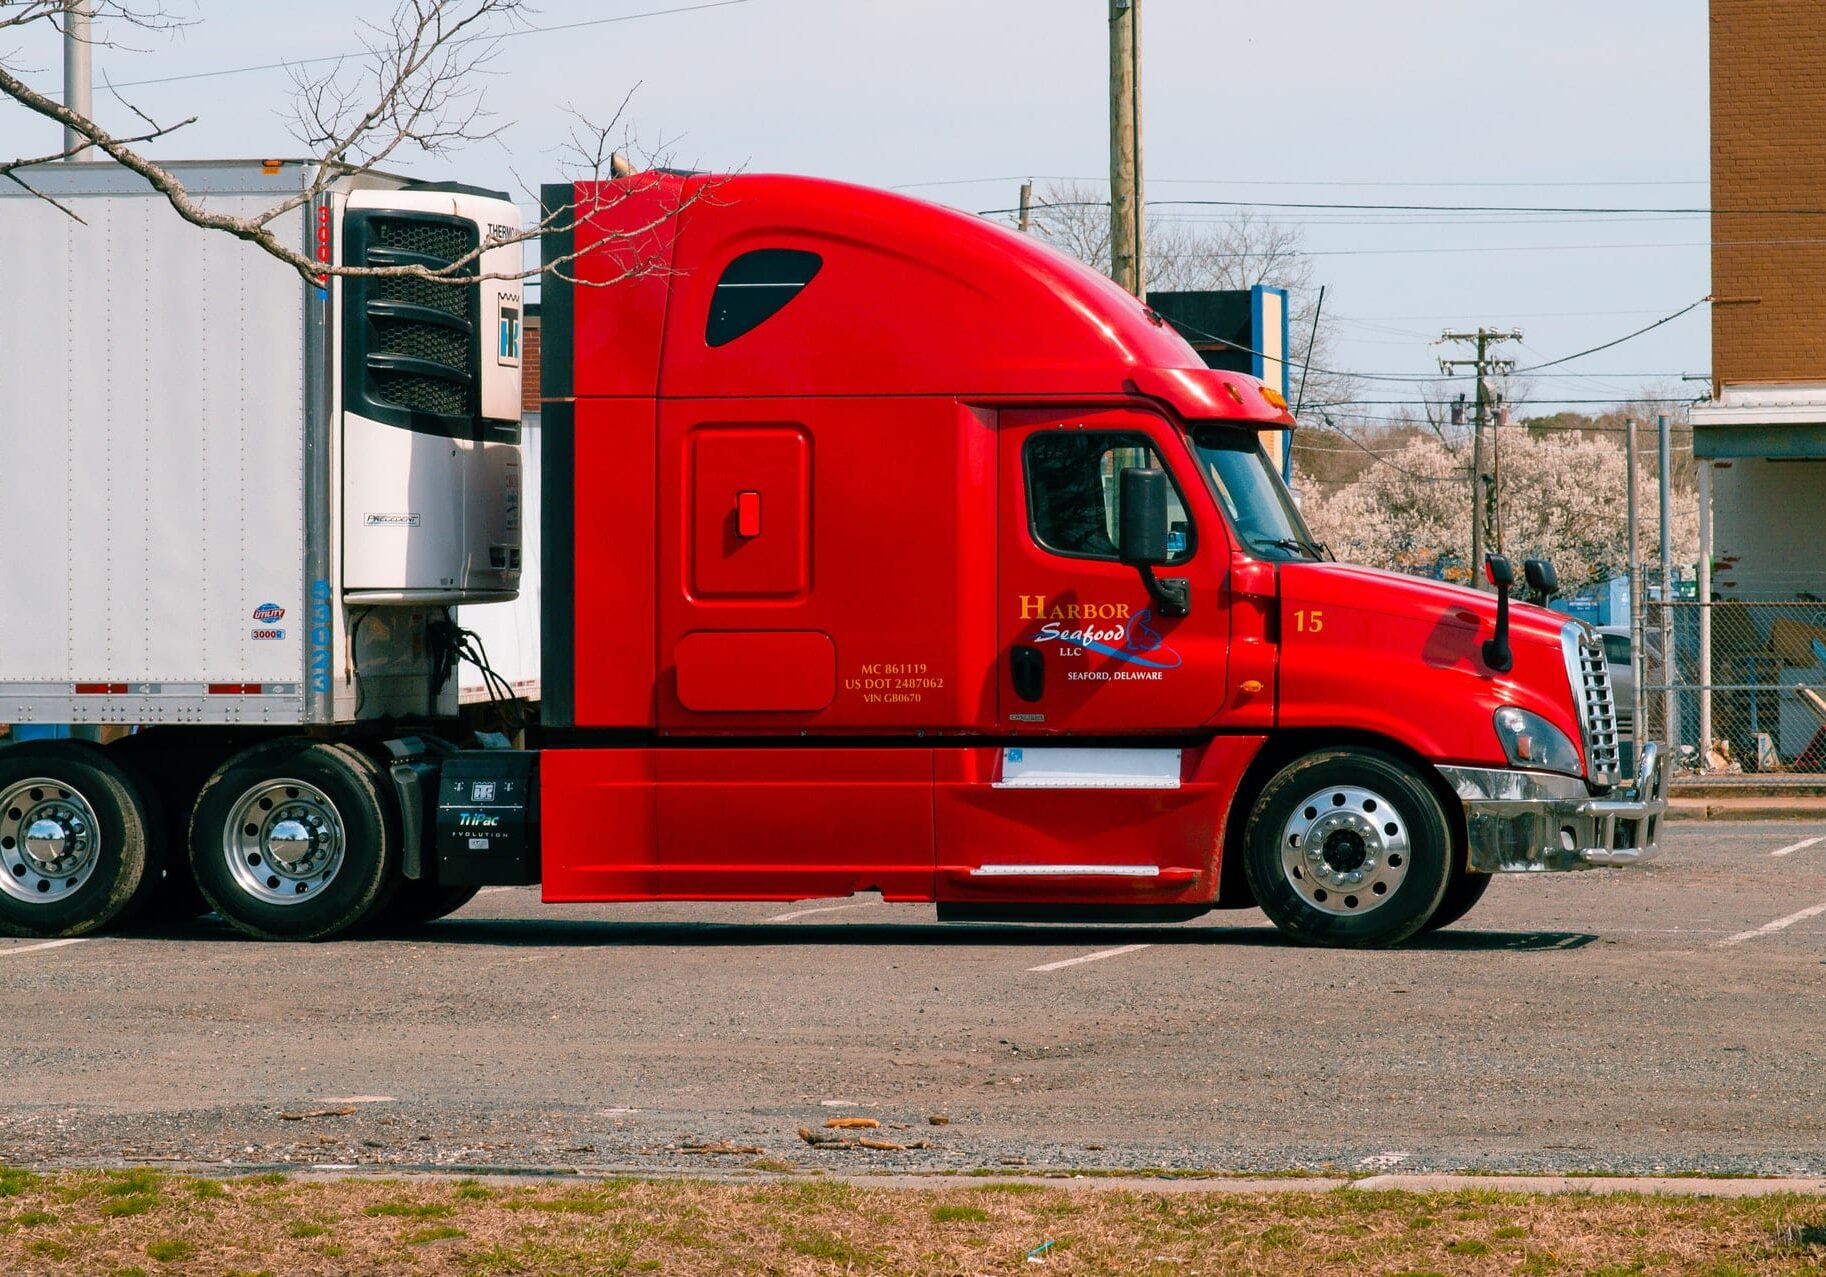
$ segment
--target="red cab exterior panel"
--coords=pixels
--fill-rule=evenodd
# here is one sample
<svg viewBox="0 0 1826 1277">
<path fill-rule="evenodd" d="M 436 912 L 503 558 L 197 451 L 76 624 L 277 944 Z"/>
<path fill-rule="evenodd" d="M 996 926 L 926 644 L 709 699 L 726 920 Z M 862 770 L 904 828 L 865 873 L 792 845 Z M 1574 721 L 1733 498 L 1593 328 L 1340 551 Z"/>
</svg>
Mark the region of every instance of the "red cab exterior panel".
<svg viewBox="0 0 1826 1277">
<path fill-rule="evenodd" d="M 1591 806 L 1613 749 L 1576 626 L 1521 604 L 1502 615 L 1488 595 L 1324 562 L 1258 445 L 1256 431 L 1293 427 L 1284 402 L 1254 379 L 1211 370 L 1159 317 L 1103 277 L 1040 243 L 963 214 L 901 197 L 803 177 L 645 174 L 611 183 L 546 188 L 547 210 L 578 212 L 547 252 L 587 285 L 550 280 L 544 306 L 546 697 L 540 777 L 545 897 L 551 901 L 804 898 L 866 891 L 957 907 L 1190 909 L 1249 894 L 1226 852 L 1249 848 L 1249 882 L 1289 896 L 1263 905 L 1304 938 L 1363 944 L 1404 938 L 1464 897 L 1478 870 L 1597 864 L 1585 842 L 1652 855 L 1654 804 Z M 1406 910 L 1397 926 L 1358 926 L 1393 889 Z"/>
</svg>

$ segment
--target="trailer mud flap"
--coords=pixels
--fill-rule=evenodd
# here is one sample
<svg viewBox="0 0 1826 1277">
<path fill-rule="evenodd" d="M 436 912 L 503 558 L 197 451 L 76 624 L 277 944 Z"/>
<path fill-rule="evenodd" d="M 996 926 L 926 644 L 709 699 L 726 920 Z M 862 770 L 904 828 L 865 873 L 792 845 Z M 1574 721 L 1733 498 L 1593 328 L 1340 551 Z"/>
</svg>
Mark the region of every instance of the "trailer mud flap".
<svg viewBox="0 0 1826 1277">
<path fill-rule="evenodd" d="M 541 882 L 538 800 L 536 779 L 537 753 L 532 751 L 461 751 L 443 759 L 437 814 L 437 881 L 444 885 L 529 885 Z"/>
</svg>

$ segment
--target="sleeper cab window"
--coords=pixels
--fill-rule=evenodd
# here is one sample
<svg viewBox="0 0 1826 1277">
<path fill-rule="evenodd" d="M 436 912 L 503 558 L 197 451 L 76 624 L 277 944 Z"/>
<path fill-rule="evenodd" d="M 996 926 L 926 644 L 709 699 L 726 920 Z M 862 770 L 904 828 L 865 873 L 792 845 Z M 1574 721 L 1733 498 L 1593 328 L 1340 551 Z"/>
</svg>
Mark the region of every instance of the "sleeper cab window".
<svg viewBox="0 0 1826 1277">
<path fill-rule="evenodd" d="M 1071 430 L 1035 434 L 1023 448 L 1031 536 L 1041 548 L 1068 557 L 1117 560 L 1120 519 L 1120 474 L 1127 467 L 1165 468 L 1145 436 L 1131 432 Z M 1194 549 L 1193 527 L 1169 471 L 1169 563 L 1182 563 L 1191 557 Z"/>
<path fill-rule="evenodd" d="M 823 259 L 814 252 L 789 249 L 761 249 L 743 253 L 731 261 L 718 280 L 713 293 L 706 328 L 706 344 L 711 347 L 723 346 L 752 330 L 787 306 L 820 271 Z"/>
</svg>

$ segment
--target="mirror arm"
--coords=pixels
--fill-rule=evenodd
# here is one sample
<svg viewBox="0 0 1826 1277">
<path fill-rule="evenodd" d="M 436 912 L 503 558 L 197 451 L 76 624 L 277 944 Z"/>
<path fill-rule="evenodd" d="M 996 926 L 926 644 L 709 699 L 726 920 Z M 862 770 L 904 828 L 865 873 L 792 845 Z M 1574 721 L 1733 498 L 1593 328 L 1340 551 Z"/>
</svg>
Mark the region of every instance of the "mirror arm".
<svg viewBox="0 0 1826 1277">
<path fill-rule="evenodd" d="M 1190 614 L 1190 594 L 1189 581 L 1184 578 L 1160 578 L 1155 575 L 1152 564 L 1138 564 L 1138 569 L 1153 605 L 1162 617 L 1181 618 Z"/>
<path fill-rule="evenodd" d="M 1507 583 L 1497 585 L 1497 611 L 1493 637 L 1483 643 L 1481 654 L 1486 665 L 1495 672 L 1506 673 L 1513 667 L 1513 655 L 1510 644 L 1509 596 L 1510 588 Z"/>
</svg>

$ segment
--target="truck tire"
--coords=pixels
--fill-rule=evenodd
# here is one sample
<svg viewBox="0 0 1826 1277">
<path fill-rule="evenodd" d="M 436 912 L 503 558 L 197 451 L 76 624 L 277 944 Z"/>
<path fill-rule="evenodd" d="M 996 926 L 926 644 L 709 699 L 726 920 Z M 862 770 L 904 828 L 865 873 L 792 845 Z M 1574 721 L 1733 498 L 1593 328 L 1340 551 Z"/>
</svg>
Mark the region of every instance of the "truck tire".
<svg viewBox="0 0 1826 1277">
<path fill-rule="evenodd" d="M 1260 906 L 1281 931 L 1302 944 L 1363 948 L 1394 946 L 1420 932 L 1438 911 L 1451 877 L 1451 837 L 1443 808 L 1432 790 L 1408 765 L 1389 755 L 1366 749 L 1320 751 L 1290 762 L 1265 787 L 1247 823 L 1245 868 Z"/>
<path fill-rule="evenodd" d="M 1450 925 L 1462 919 L 1481 899 L 1493 878 L 1493 874 L 1460 871 L 1454 874 L 1439 908 L 1422 928 L 1422 932 L 1431 932 Z"/>
<path fill-rule="evenodd" d="M 186 852 L 190 815 L 200 789 L 230 748 L 192 744 L 185 729 L 153 729 L 132 735 L 109 746 L 109 753 L 134 780 L 149 800 L 149 814 L 161 826 L 167 850 L 160 881 L 149 891 L 143 907 L 130 919 L 135 925 L 152 928 L 183 925 L 214 910 L 196 885 Z"/>
<path fill-rule="evenodd" d="M 261 744 L 230 759 L 203 785 L 190 820 L 190 863 L 197 885 L 216 911 L 236 929 L 265 940 L 315 941 L 331 938 L 385 905 L 399 885 L 400 823 L 390 788 L 377 764 L 355 749 L 339 744 L 292 739 Z"/>
<path fill-rule="evenodd" d="M 480 890 L 480 886 L 447 886 L 423 880 L 406 880 L 401 883 L 397 892 L 384 908 L 373 914 L 364 924 L 364 929 L 380 934 L 408 931 L 445 917 L 459 910 L 473 900 Z"/>
<path fill-rule="evenodd" d="M 0 935 L 60 939 L 92 933 L 140 908 L 160 881 L 164 852 L 163 831 L 138 785 L 97 745 L 76 741 L 20 743 L 0 750 Z"/>
</svg>

